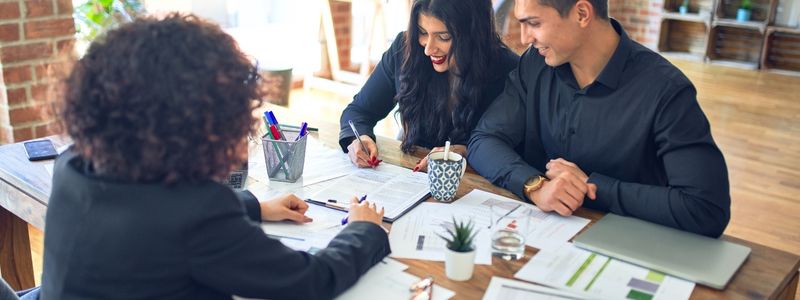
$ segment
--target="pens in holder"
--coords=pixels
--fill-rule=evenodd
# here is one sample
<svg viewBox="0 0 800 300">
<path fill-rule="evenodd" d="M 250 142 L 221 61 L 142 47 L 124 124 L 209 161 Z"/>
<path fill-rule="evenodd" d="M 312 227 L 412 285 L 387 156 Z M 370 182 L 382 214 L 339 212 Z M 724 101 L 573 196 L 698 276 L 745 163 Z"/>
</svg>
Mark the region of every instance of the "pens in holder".
<svg viewBox="0 0 800 300">
<path fill-rule="evenodd" d="M 344 225 L 345 225 L 349 222 L 348 221 L 349 216 L 347 216 L 341 220 L 341 224 Z M 360 203 L 366 200 L 367 195 L 366 194 L 358 200 L 358 203 Z"/>
</svg>

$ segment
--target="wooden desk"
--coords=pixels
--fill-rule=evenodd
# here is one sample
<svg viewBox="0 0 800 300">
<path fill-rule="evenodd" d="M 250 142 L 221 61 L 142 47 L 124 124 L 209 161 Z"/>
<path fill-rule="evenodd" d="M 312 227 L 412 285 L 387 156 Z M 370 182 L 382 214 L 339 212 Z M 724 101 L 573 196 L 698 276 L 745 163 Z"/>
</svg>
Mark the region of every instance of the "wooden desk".
<svg viewBox="0 0 800 300">
<path fill-rule="evenodd" d="M 50 177 L 42 163 L 32 163 L 28 161 L 22 143 L 0 146 L 0 233 L 0 266 L 3 277 L 16 289 L 32 287 L 34 283 L 27 227 L 28 223 L 39 229 L 44 229 L 44 218 L 51 184 Z M 725 290 L 721 291 L 698 285 L 692 293 L 692 299 L 795 299 L 798 281 L 799 256 L 725 235 L 723 238 L 752 248 L 752 253 Z M 443 262 L 400 259 L 410 266 L 408 272 L 418 276 L 433 275 L 437 283 L 457 292 L 455 299 L 481 299 L 492 276 L 511 278 L 537 250 L 528 246 L 525 259 L 518 261 L 505 261 L 494 257 L 491 266 L 477 265 L 472 279 L 463 283 L 446 280 Z M 399 152 L 399 141 L 379 137 L 378 143 L 382 159 L 386 162 L 412 168 L 423 154 L 407 155 Z M 509 191 L 492 186 L 488 181 L 468 170 L 457 193 L 459 197 L 476 188 L 515 198 Z M 317 122 L 309 125 L 320 128 L 319 139 L 330 147 L 338 147 L 338 124 Z M 602 217 L 602 213 L 581 208 L 576 214 L 594 221 Z M 280 113 L 282 122 L 298 124 L 300 120 L 291 118 L 292 114 L 280 108 L 270 107 Z M 57 140 L 56 145 L 62 144 L 62 140 Z"/>
</svg>

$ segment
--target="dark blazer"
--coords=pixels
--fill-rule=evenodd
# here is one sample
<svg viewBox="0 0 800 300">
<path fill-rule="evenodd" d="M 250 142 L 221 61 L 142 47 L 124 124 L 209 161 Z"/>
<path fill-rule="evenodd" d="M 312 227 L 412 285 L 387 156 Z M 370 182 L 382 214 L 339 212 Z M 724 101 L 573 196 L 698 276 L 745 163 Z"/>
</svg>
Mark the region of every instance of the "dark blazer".
<svg viewBox="0 0 800 300">
<path fill-rule="evenodd" d="M 340 145 L 343 151 L 348 152 L 347 147 L 355 137 L 347 121 L 352 119 L 359 133 L 370 136 L 375 140 L 373 129 L 377 122 L 386 117 L 397 104 L 395 97 L 399 91 L 400 83 L 400 73 L 403 60 L 403 53 L 406 46 L 404 32 L 400 32 L 396 37 L 390 48 L 383 55 L 381 60 L 360 91 L 355 95 L 353 100 L 344 110 L 340 119 Z M 480 116 L 503 90 L 508 73 L 516 67 L 519 56 L 507 48 L 503 48 L 499 56 L 492 58 L 492 67 L 488 70 L 479 70 L 488 74 L 485 78 L 492 78 L 483 84 L 476 113 Z M 435 136 L 436 130 L 424 132 L 416 146 L 431 148 L 445 145 L 445 140 L 438 140 Z M 465 144 L 469 141 L 467 136 L 462 140 L 453 140 L 453 144 Z"/>
<path fill-rule="evenodd" d="M 351 222 L 326 248 L 313 255 L 285 247 L 277 240 L 267 237 L 258 224 L 260 213 L 255 197 L 249 192 L 235 193 L 224 185 L 209 181 L 201 184 L 180 183 L 169 187 L 162 184 L 127 183 L 93 174 L 85 161 L 71 151 L 66 151 L 55 163 L 53 186 L 46 218 L 44 265 L 41 299 L 230 299 L 232 295 L 257 298 L 280 299 L 331 299 L 353 285 L 360 276 L 390 252 L 387 235 L 378 225 L 365 222 Z"/>
</svg>

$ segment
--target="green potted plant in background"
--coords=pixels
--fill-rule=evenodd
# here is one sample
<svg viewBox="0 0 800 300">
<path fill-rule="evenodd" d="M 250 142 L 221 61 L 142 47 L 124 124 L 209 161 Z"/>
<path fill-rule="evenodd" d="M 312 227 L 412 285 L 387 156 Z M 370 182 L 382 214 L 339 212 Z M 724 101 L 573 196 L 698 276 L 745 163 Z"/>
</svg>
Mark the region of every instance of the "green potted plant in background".
<svg viewBox="0 0 800 300">
<path fill-rule="evenodd" d="M 737 12 L 737 21 L 744 22 L 749 21 L 751 16 L 752 9 L 752 5 L 751 0 L 742 0 L 741 4 L 738 9 Z"/>
<path fill-rule="evenodd" d="M 440 235 L 446 242 L 445 265 L 446 275 L 449 279 L 457 281 L 463 281 L 471 279 L 474 270 L 475 248 L 473 241 L 477 233 L 473 221 L 465 222 L 459 222 L 454 218 L 451 226 L 445 226 L 446 232 L 446 236 Z"/>
<path fill-rule="evenodd" d="M 689 0 L 683 0 L 683 2 L 681 6 L 679 8 L 679 13 L 683 15 L 687 14 L 689 10 Z"/>
<path fill-rule="evenodd" d="M 76 35 L 78 43 L 77 47 L 78 51 L 81 55 L 92 41 L 99 35 L 108 30 L 116 27 L 124 23 L 131 21 L 145 13 L 144 7 L 141 0 L 83 0 L 76 3 L 73 15 L 76 27 Z"/>
</svg>

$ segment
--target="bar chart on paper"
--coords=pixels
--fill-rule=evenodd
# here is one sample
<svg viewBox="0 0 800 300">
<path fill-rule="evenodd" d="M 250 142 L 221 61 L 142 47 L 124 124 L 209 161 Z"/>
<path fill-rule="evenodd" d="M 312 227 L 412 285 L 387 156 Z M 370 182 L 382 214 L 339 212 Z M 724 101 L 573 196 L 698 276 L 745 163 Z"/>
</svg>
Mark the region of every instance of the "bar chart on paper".
<svg viewBox="0 0 800 300">
<path fill-rule="evenodd" d="M 582 294 L 588 297 L 643 300 L 676 299 L 688 299 L 695 285 L 694 283 L 680 279 L 578 248 L 568 242 L 563 247 L 542 250 L 527 263 L 514 277 Z"/>
</svg>

